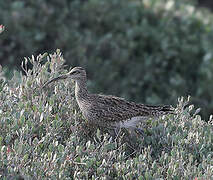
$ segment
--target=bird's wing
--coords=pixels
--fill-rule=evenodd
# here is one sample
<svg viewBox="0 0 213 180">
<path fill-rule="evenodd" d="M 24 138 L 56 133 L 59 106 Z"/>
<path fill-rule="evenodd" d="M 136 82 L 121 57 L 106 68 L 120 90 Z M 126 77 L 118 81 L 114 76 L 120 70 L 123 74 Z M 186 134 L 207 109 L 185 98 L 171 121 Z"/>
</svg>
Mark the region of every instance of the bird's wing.
<svg viewBox="0 0 213 180">
<path fill-rule="evenodd" d="M 133 102 L 129 102 L 122 98 L 117 97 L 113 96 L 97 95 L 92 97 L 95 98 L 93 106 L 94 110 L 97 115 L 98 116 L 104 120 L 115 122 L 124 121 L 133 117 L 143 116 L 146 117 L 155 116 L 159 116 L 164 114 L 168 114 L 173 112 L 173 110 L 171 106 L 153 106 L 149 105 L 139 104 Z"/>
</svg>

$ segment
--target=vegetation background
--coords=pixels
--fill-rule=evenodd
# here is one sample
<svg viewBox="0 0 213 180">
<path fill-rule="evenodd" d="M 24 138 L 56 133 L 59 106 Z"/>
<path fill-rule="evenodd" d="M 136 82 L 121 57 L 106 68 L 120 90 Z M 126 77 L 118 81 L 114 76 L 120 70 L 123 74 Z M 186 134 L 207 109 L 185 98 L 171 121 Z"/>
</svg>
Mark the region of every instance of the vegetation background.
<svg viewBox="0 0 213 180">
<path fill-rule="evenodd" d="M 51 1 L 43 0 L 33 1 L 9 0 L 5 2 L 0 0 L 0 21 L 6 28 L 4 32 L 0 34 L 0 63 L 3 68 L 0 74 L 0 177 L 6 179 L 22 178 L 27 179 L 94 179 L 99 178 L 116 179 L 154 179 L 158 178 L 173 179 L 212 178 L 213 166 L 213 137 L 212 118 L 213 102 L 212 85 L 213 47 L 212 14 L 206 8 L 198 8 L 195 1 L 178 0 L 121 0 L 71 0 Z M 85 67 L 88 72 L 89 80 L 88 84 L 90 91 L 100 93 L 118 95 L 132 101 L 155 104 L 174 104 L 178 113 L 177 117 L 167 116 L 155 122 L 149 121 L 144 124 L 146 132 L 145 137 L 132 137 L 124 130 L 116 142 L 109 141 L 110 136 L 97 130 L 93 131 L 88 129 L 78 110 L 73 95 L 73 87 L 71 82 L 67 81 L 54 84 L 42 93 L 40 89 L 41 85 L 50 78 L 66 72 L 69 68 L 63 67 L 64 63 L 70 67 L 78 65 Z M 190 106 L 184 110 L 183 107 L 187 100 L 181 99 L 177 102 L 177 97 L 191 95 L 191 102 L 202 109 L 202 118 L 196 114 L 200 111 Z M 38 55 L 46 52 L 56 52 L 51 54 Z M 32 53 L 37 56 L 26 59 L 22 57 L 31 57 Z M 60 52 L 57 48 L 63 50 L 63 58 Z M 21 67 L 23 74 L 19 73 Z"/>
<path fill-rule="evenodd" d="M 35 55 L 46 52 L 53 52 L 58 48 L 62 50 L 67 65 L 71 67 L 79 65 L 86 68 L 89 76 L 89 89 L 93 92 L 102 92 L 106 94 L 111 94 L 124 97 L 132 101 L 156 104 L 168 103 L 173 105 L 177 103 L 177 97 L 191 95 L 193 103 L 197 106 L 202 108 L 202 115 L 207 121 L 209 116 L 213 111 L 213 103 L 212 84 L 213 70 L 212 41 L 213 37 L 212 24 L 212 14 L 205 9 L 197 7 L 196 1 L 181 0 L 177 1 L 173 0 L 132 0 L 105 0 L 101 1 L 95 0 L 70 0 L 53 1 L 41 0 L 36 1 L 9 0 L 8 2 L 0 1 L 0 22 L 6 26 L 6 30 L 1 34 L 0 43 L 0 63 L 3 67 L 7 77 L 11 77 L 14 68 L 18 69 L 24 57 Z"/>
</svg>

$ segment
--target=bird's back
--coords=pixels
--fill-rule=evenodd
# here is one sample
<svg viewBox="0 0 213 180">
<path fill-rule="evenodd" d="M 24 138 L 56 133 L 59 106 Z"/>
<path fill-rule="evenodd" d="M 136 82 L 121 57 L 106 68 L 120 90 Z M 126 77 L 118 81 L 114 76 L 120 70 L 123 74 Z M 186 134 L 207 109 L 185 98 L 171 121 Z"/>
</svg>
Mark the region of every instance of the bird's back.
<svg viewBox="0 0 213 180">
<path fill-rule="evenodd" d="M 78 106 L 82 106 L 81 110 L 88 120 L 93 122 L 102 123 L 111 123 L 122 122 L 135 117 L 157 117 L 166 114 L 173 113 L 174 109 L 170 106 L 154 106 L 150 105 L 138 104 L 133 102 L 129 102 L 124 99 L 118 97 L 94 94 L 90 94 L 87 98 L 89 98 L 85 101 L 82 101 L 83 104 Z"/>
</svg>

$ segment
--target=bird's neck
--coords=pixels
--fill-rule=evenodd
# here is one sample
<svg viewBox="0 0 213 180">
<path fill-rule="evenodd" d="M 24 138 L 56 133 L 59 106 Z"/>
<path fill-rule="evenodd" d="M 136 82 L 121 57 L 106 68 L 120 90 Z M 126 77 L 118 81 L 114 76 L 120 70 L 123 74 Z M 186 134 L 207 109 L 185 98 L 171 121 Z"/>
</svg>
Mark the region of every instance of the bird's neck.
<svg viewBox="0 0 213 180">
<path fill-rule="evenodd" d="M 86 84 L 86 79 L 81 79 L 83 80 L 79 80 L 75 82 L 75 96 L 78 102 L 87 98 L 88 96 L 88 92 Z"/>
</svg>

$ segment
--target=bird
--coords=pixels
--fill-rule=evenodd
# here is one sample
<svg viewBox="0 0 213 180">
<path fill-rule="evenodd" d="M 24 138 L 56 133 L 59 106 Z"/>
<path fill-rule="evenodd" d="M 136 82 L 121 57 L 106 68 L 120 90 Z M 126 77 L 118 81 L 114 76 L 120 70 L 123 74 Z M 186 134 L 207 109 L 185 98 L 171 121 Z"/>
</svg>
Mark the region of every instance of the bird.
<svg viewBox="0 0 213 180">
<path fill-rule="evenodd" d="M 124 128 L 141 132 L 143 135 L 143 130 L 136 128 L 138 124 L 143 121 L 150 118 L 158 118 L 163 115 L 171 114 L 175 114 L 174 109 L 171 105 L 149 105 L 132 102 L 127 101 L 123 98 L 111 95 L 95 94 L 89 93 L 87 89 L 87 75 L 85 69 L 82 67 L 74 67 L 71 71 L 66 74 L 61 75 L 46 82 L 43 86 L 43 88 L 52 82 L 60 80 L 69 78 L 75 81 L 75 96 L 77 103 L 84 118 L 91 124 L 97 125 L 102 127 L 118 129 Z"/>
</svg>

